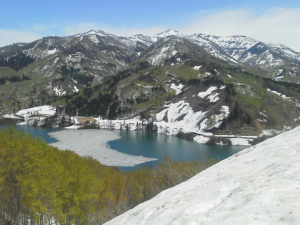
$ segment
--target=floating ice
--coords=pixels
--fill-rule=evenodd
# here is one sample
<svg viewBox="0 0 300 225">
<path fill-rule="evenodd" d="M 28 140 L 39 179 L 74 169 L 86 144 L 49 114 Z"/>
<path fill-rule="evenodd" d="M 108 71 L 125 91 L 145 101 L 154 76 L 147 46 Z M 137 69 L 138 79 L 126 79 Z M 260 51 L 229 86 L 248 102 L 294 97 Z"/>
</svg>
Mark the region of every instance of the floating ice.
<svg viewBox="0 0 300 225">
<path fill-rule="evenodd" d="M 154 158 L 148 158 L 141 156 L 137 156 L 125 154 L 109 148 L 107 146 L 107 142 L 118 139 L 121 137 L 111 131 L 97 130 L 62 130 L 64 131 L 52 132 L 48 134 L 53 138 L 59 141 L 57 142 L 49 144 L 62 150 L 71 150 L 81 156 L 91 156 L 97 160 L 102 164 L 107 166 L 111 166 L 132 167 L 136 165 L 151 161 L 158 160 Z"/>
</svg>

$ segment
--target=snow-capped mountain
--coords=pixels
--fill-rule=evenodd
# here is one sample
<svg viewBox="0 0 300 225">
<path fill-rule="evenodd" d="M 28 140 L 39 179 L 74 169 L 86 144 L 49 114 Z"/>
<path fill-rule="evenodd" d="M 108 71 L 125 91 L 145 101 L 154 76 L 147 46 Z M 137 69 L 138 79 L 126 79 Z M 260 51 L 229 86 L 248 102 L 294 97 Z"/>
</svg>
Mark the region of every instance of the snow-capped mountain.
<svg viewBox="0 0 300 225">
<path fill-rule="evenodd" d="M 214 58 L 231 65 L 238 69 L 257 75 L 295 83 L 299 80 L 300 72 L 300 54 L 281 44 L 264 43 L 245 36 L 233 36 L 223 37 L 200 34 L 186 35 L 174 30 L 170 29 L 154 35 L 146 35 L 140 34 L 129 37 L 121 37 L 101 31 L 91 30 L 87 32 L 65 37 L 46 37 L 30 43 L 18 43 L 0 48 L 0 78 L 6 79 L 11 76 L 28 77 L 32 80 L 31 87 L 36 85 L 38 90 L 47 90 L 49 95 L 53 94 L 60 95 L 78 91 L 88 84 L 96 85 L 102 82 L 103 78 L 114 75 L 118 72 L 132 67 L 136 62 L 147 61 L 152 65 L 178 65 L 182 65 L 189 60 L 193 62 L 196 56 L 198 61 L 215 62 Z M 214 73 L 216 68 L 205 66 L 191 63 L 190 67 L 202 66 L 199 72 L 203 74 L 207 72 Z M 20 97 L 28 96 L 28 91 L 33 89 L 29 87 L 24 87 Z M 8 91 L 3 94 L 8 96 Z M 14 92 L 9 94 L 15 96 Z"/>
<path fill-rule="evenodd" d="M 281 44 L 277 43 L 264 43 L 245 36 L 238 36 L 240 35 L 220 37 L 222 36 L 214 36 L 202 34 L 198 34 L 194 35 L 184 36 L 191 41 L 201 46 L 213 55 L 224 60 L 232 63 L 248 65 L 264 70 L 264 75 L 275 78 L 281 77 L 282 80 L 284 74 L 292 77 L 299 76 L 300 54 Z"/>
<path fill-rule="evenodd" d="M 181 39 L 185 39 L 205 49 L 208 53 L 229 63 L 243 68 L 244 69 L 253 67 L 261 70 L 261 75 L 281 79 L 285 76 L 296 77 L 300 75 L 300 53 L 296 52 L 289 48 L 279 43 L 264 43 L 245 36 L 238 36 L 240 35 L 222 37 L 202 34 L 184 35 L 183 33 L 171 29 L 154 35 L 144 35 L 140 34 L 129 37 L 122 37 L 107 33 L 103 31 L 96 31 L 92 30 L 88 32 L 66 37 L 47 37 L 28 44 L 21 43 L 3 47 L 0 50 L 0 60 L 8 62 L 12 56 L 21 53 L 36 60 L 44 59 L 42 64 L 32 69 L 24 71 L 24 74 L 40 72 L 46 76 L 50 76 L 58 73 L 57 68 L 64 65 L 78 69 L 83 73 L 86 73 L 99 78 L 104 76 L 111 75 L 129 66 L 130 63 L 137 59 L 141 58 L 148 61 L 153 64 L 157 64 L 159 62 L 153 58 L 153 54 L 146 54 L 157 46 L 161 45 L 160 40 L 170 37 L 177 37 L 177 44 Z M 165 59 L 173 55 L 171 54 L 165 54 L 167 50 L 174 53 L 176 49 L 166 45 L 161 49 L 157 49 L 157 55 L 163 55 Z"/>
<path fill-rule="evenodd" d="M 140 58 L 147 61 L 153 65 L 157 65 L 164 64 L 164 61 L 174 56 L 178 53 L 179 54 L 184 54 L 188 55 L 192 57 L 199 53 L 199 54 L 204 52 L 202 48 L 198 46 L 183 38 L 175 36 L 171 35 L 173 36 L 168 36 L 160 38 L 158 41 L 153 44 L 145 51 L 141 54 Z M 177 58 L 177 63 L 182 61 L 180 58 Z"/>
<path fill-rule="evenodd" d="M 281 80 L 284 76 L 295 77 L 300 76 L 300 53 L 297 52 L 279 43 L 264 43 L 248 37 L 240 35 L 228 36 L 216 36 L 201 34 L 184 35 L 183 33 L 170 29 L 169 30 L 153 35 L 145 36 L 141 34 L 126 38 L 117 38 L 122 42 L 128 46 L 134 46 L 138 43 L 142 43 L 147 46 L 151 45 L 166 37 L 173 36 L 186 39 L 198 45 L 203 48 L 214 57 L 217 57 L 233 65 L 247 68 L 252 67 L 260 69 L 260 74 L 264 76 L 270 77 Z M 148 62 L 156 63 L 156 61 L 151 58 Z M 170 54 L 166 55 L 170 57 Z"/>
</svg>

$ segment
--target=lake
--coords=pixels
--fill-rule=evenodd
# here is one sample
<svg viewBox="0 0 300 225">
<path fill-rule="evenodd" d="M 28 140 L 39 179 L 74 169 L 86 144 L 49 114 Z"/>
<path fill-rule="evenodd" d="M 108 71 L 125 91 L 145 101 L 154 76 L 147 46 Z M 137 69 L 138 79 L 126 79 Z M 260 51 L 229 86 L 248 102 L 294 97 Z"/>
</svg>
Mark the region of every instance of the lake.
<svg viewBox="0 0 300 225">
<path fill-rule="evenodd" d="M 183 161 L 187 161 L 194 160 L 199 161 L 202 159 L 209 159 L 222 160 L 246 148 L 246 146 L 236 146 L 214 145 L 205 145 L 185 139 L 180 138 L 161 134 L 141 132 L 130 131 L 124 130 L 115 130 L 115 132 L 123 138 L 116 140 L 108 142 L 109 146 L 113 149 L 115 149 L 123 153 L 134 155 L 141 155 L 145 157 L 152 158 L 156 158 L 160 160 L 154 161 L 144 163 L 143 165 L 149 165 L 153 166 L 161 160 L 166 156 L 168 156 L 175 160 Z M 129 168 L 119 167 L 122 169 L 128 170 Z"/>
<path fill-rule="evenodd" d="M 209 145 L 204 145 L 188 140 L 161 134 L 141 132 L 122 130 L 112 130 L 123 138 L 108 142 L 108 144 L 111 148 L 123 153 L 150 158 L 156 158 L 159 160 L 144 163 L 134 167 L 118 167 L 123 170 L 133 170 L 141 166 L 152 166 L 162 160 L 166 156 L 170 157 L 174 160 L 183 161 L 187 161 L 194 160 L 199 161 L 202 159 L 209 159 L 222 160 L 246 148 L 245 146 L 231 146 Z M 34 136 L 42 137 L 48 144 L 57 141 L 48 135 L 51 132 L 58 131 L 61 129 L 43 129 L 38 127 L 24 126 L 17 126 L 17 128 L 25 131 L 26 132 L 32 132 Z"/>
</svg>

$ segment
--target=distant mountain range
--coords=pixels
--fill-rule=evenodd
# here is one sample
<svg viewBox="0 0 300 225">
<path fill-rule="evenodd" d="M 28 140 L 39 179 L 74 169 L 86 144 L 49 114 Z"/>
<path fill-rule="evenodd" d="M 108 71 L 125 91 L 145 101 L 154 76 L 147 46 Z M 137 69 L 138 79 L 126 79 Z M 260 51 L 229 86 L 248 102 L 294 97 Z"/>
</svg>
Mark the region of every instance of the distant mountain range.
<svg viewBox="0 0 300 225">
<path fill-rule="evenodd" d="M 296 81 L 300 75 L 300 53 L 293 50 L 279 43 L 264 43 L 245 36 L 241 36 L 237 35 L 224 37 L 201 34 L 185 35 L 182 33 L 174 30 L 170 30 L 154 35 L 150 35 L 146 36 L 141 34 L 130 37 L 122 37 L 100 31 L 91 31 L 84 33 L 66 37 L 47 37 L 27 44 L 23 43 L 7 46 L 0 48 L 0 60 L 10 63 L 11 57 L 20 54 L 32 57 L 35 61 L 43 59 L 43 63 L 39 64 L 36 68 L 24 71 L 25 74 L 42 72 L 44 75 L 49 76 L 57 73 L 57 67 L 64 65 L 78 69 L 83 73 L 89 74 L 99 78 L 110 75 L 129 66 L 134 61 L 139 59 L 147 61 L 154 65 L 159 65 L 167 58 L 173 54 L 190 52 L 189 47 L 192 43 L 197 45 L 213 56 L 221 59 L 237 67 L 254 72 L 259 75 L 273 78 L 279 80 Z"/>
<path fill-rule="evenodd" d="M 175 135 L 182 133 L 199 133 L 208 131 L 218 135 L 242 133 L 246 135 L 256 135 L 267 129 L 285 130 L 285 126 L 292 126 L 299 121 L 299 101 L 300 54 L 281 44 L 265 43 L 243 36 L 231 36 L 223 37 L 200 34 L 186 35 L 172 29 L 153 35 L 144 35 L 140 34 L 129 37 L 122 37 L 100 31 L 91 31 L 66 37 L 46 37 L 30 43 L 19 43 L 0 48 L 0 110 L 2 114 L 9 113 L 28 107 L 50 104 L 60 107 L 67 115 L 100 116 L 111 119 L 116 118 L 127 118 L 138 115 L 148 119 L 153 116 L 149 121 L 155 121 L 162 126 L 156 128 L 157 132 Z M 188 123 L 190 129 L 185 129 Z"/>
</svg>

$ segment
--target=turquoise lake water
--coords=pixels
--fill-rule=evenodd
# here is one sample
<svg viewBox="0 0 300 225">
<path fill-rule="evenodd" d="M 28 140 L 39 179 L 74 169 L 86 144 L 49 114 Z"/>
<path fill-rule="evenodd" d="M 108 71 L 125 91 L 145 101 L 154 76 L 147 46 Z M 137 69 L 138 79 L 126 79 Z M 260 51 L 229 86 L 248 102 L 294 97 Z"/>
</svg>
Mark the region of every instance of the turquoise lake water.
<svg viewBox="0 0 300 225">
<path fill-rule="evenodd" d="M 194 160 L 199 161 L 202 159 L 209 159 L 222 160 L 246 148 L 243 146 L 231 146 L 209 145 L 205 145 L 201 144 L 188 140 L 171 136 L 161 134 L 141 132 L 130 131 L 122 130 L 115 130 L 114 132 L 121 136 L 122 138 L 114 141 L 108 142 L 109 146 L 113 149 L 115 149 L 121 152 L 133 155 L 141 155 L 145 157 L 154 158 L 160 159 L 158 161 L 154 161 L 145 163 L 142 165 L 149 165 L 153 166 L 161 160 L 166 156 L 168 156 L 175 160 L 182 161 L 187 161 Z M 120 168 L 127 170 L 131 168 Z"/>
<path fill-rule="evenodd" d="M 114 130 L 114 132 L 123 138 L 108 142 L 108 144 L 111 148 L 127 154 L 159 159 L 156 161 L 148 162 L 135 167 L 120 167 L 120 169 L 127 170 L 133 170 L 141 166 L 153 166 L 166 156 L 170 157 L 174 160 L 183 161 L 187 161 L 194 160 L 199 161 L 202 159 L 209 159 L 222 160 L 246 148 L 243 146 L 230 146 L 208 145 L 201 144 L 188 140 L 161 134 L 141 132 L 122 130 Z M 42 137 L 48 144 L 57 141 L 51 137 L 47 133 L 57 131 L 60 129 L 43 129 L 38 127 L 24 126 L 16 126 L 17 128 L 26 132 L 32 132 L 34 136 Z M 0 126 L 1 130 L 4 126 Z"/>
</svg>

